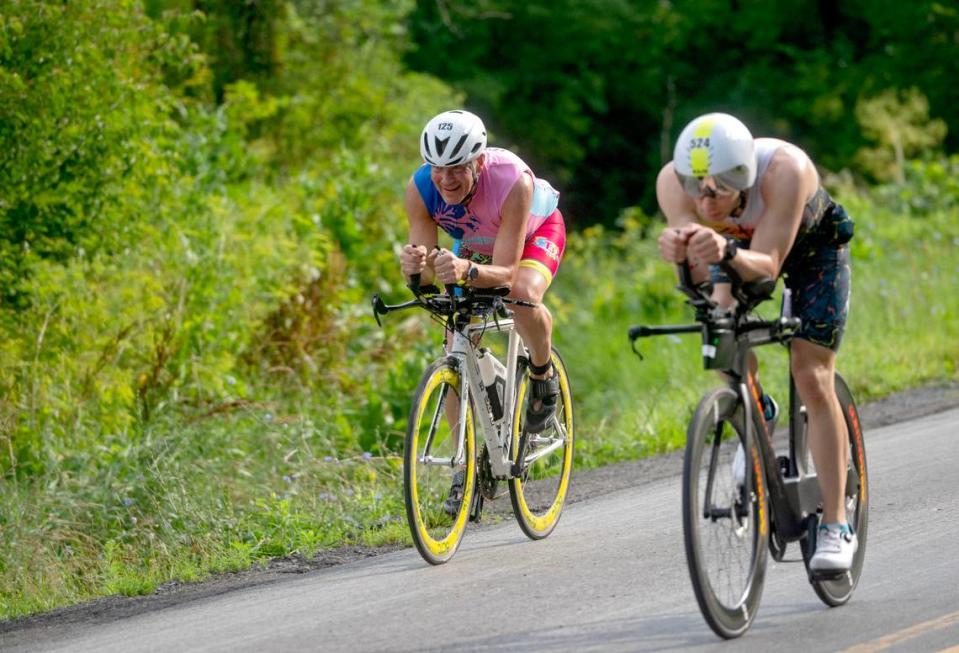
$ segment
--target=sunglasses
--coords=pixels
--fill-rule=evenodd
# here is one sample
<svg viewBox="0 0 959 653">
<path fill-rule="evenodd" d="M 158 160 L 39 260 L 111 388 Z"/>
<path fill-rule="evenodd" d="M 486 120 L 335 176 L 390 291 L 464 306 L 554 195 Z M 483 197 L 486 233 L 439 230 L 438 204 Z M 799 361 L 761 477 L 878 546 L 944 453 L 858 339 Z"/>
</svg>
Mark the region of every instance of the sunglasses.
<svg viewBox="0 0 959 653">
<path fill-rule="evenodd" d="M 736 194 L 739 190 L 725 184 L 718 177 L 710 177 L 700 178 L 680 175 L 680 179 L 684 192 L 695 199 L 699 199 L 703 197 L 717 199 L 726 199 L 730 198 Z"/>
</svg>

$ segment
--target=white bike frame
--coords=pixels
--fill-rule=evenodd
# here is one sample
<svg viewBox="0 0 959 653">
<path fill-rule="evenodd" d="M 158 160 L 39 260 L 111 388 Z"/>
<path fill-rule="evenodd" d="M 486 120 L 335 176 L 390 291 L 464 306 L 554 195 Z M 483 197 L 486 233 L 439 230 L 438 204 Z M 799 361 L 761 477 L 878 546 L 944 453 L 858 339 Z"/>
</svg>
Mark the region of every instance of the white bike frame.
<svg viewBox="0 0 959 653">
<path fill-rule="evenodd" d="M 465 331 L 454 330 L 451 350 L 447 356 L 457 361 L 461 382 L 459 413 L 460 417 L 457 427 L 457 449 L 453 460 L 443 462 L 457 466 L 465 464 L 465 441 L 467 408 L 470 395 L 475 397 L 473 414 L 478 422 L 488 449 L 491 470 L 494 477 L 502 479 L 511 478 L 515 475 L 511 458 L 511 439 L 515 417 L 517 385 L 517 369 L 519 354 L 525 347 L 512 319 L 503 319 L 469 324 Z M 488 331 L 496 331 L 509 334 L 507 349 L 505 386 L 503 402 L 503 416 L 494 421 L 487 403 L 487 390 L 482 383 L 477 360 L 478 336 Z M 525 461 L 526 465 L 541 457 L 547 455 L 564 445 L 568 436 L 564 425 L 554 415 L 553 420 L 562 437 L 526 456 Z"/>
</svg>

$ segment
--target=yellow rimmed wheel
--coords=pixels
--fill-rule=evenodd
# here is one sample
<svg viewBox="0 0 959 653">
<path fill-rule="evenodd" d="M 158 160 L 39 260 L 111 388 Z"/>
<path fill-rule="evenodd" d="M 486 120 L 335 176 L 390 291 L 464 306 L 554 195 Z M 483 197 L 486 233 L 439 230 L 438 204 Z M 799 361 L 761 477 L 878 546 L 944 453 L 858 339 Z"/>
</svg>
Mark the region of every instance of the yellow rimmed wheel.
<svg viewBox="0 0 959 653">
<path fill-rule="evenodd" d="M 522 450 L 521 473 L 508 481 L 513 511 L 523 532 L 532 539 L 542 539 L 550 534 L 558 522 L 568 493 L 573 461 L 574 441 L 574 420 L 571 388 L 566 368 L 558 352 L 554 349 L 552 353 L 552 362 L 560 383 L 560 393 L 555 414 L 540 434 L 525 434 L 526 407 L 530 399 L 530 379 L 524 371 L 520 377 L 517 392 L 510 454 L 515 468 Z"/>
<path fill-rule="evenodd" d="M 467 407 L 465 437 L 461 448 L 457 442 L 460 400 L 462 382 L 460 374 L 451 365 L 447 358 L 433 363 L 426 371 L 415 394 L 405 441 L 404 464 L 405 503 L 408 521 L 415 546 L 424 559 L 431 564 L 441 564 L 452 558 L 462 540 L 473 498 L 476 469 L 472 411 Z M 454 477 L 462 481 L 454 488 Z"/>
</svg>

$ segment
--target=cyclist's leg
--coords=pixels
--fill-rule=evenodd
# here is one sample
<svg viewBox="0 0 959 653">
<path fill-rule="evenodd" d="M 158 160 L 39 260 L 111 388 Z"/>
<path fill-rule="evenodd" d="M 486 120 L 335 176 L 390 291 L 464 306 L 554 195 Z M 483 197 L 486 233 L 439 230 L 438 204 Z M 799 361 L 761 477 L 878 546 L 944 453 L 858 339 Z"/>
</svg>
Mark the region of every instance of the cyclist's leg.
<svg viewBox="0 0 959 653">
<path fill-rule="evenodd" d="M 845 326 L 850 292 L 850 270 L 847 246 L 821 246 L 800 253 L 787 270 L 787 285 L 792 289 L 794 314 L 802 320 L 802 326 L 791 344 L 791 368 L 799 395 L 807 410 L 809 446 L 815 463 L 824 500 L 822 520 L 826 523 L 846 523 L 843 497 L 848 446 L 848 435 L 840 406 L 836 397 L 834 382 L 836 356 Z"/>
<path fill-rule="evenodd" d="M 836 397 L 834 384 L 835 366 L 835 353 L 828 349 L 805 340 L 795 339 L 791 348 L 792 370 L 800 397 L 807 410 L 809 446 L 816 468 L 823 499 L 823 521 L 828 524 L 845 524 L 844 494 L 848 453 L 848 435 L 840 406 Z"/>
<path fill-rule="evenodd" d="M 535 366 L 546 365 L 550 359 L 552 316 L 547 307 L 541 303 L 550 282 L 543 272 L 532 267 L 523 266 L 519 269 L 510 297 L 539 304 L 534 308 L 519 306 L 512 307 L 517 328 L 531 354 L 531 363 Z M 551 373 L 532 374 L 533 378 L 547 378 Z"/>
<path fill-rule="evenodd" d="M 787 262 L 788 285 L 792 288 L 794 313 L 802 319 L 802 326 L 791 344 L 791 366 L 798 393 L 806 408 L 809 450 L 815 463 L 823 502 L 822 529 L 816 542 L 816 550 L 808 565 L 812 571 L 842 571 L 850 568 L 857 548 L 856 535 L 850 531 L 846 511 L 846 473 L 849 450 L 849 435 L 843 413 L 835 392 L 835 360 L 845 326 L 850 292 L 850 276 L 849 255 L 847 246 L 821 245 L 797 253 L 794 260 Z"/>
<path fill-rule="evenodd" d="M 534 233 L 527 241 L 522 254 L 511 297 L 535 303 L 537 307 L 514 306 L 514 318 L 518 330 L 530 352 L 530 374 L 534 399 L 529 404 L 527 428 L 534 431 L 541 430 L 555 410 L 556 399 L 559 392 L 559 385 L 551 365 L 551 349 L 552 317 L 542 300 L 558 269 L 565 247 L 565 226 L 560 211 L 556 210 Z"/>
</svg>

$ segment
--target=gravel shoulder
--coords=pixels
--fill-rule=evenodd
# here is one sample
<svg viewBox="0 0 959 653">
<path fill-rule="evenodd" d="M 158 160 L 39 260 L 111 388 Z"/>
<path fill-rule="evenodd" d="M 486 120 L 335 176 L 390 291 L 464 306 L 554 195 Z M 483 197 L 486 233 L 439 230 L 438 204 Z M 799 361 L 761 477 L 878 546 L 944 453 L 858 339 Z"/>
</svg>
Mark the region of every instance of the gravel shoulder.
<svg viewBox="0 0 959 653">
<path fill-rule="evenodd" d="M 401 545 L 381 547 L 346 546 L 321 552 L 310 558 L 295 556 L 273 560 L 261 566 L 240 572 L 220 575 L 202 582 L 190 583 L 169 582 L 161 586 L 151 595 L 136 597 L 111 596 L 37 615 L 12 620 L 0 621 L 0 635 L 64 627 L 68 625 L 95 625 L 255 586 L 280 582 L 289 577 L 403 549 Z M 663 455 L 586 470 L 574 470 L 569 502 L 573 503 L 629 487 L 640 486 L 680 473 L 682 463 L 682 451 L 675 451 Z M 863 425 L 866 430 L 943 411 L 959 405 L 959 382 L 914 389 L 893 394 L 860 407 Z M 487 524 L 496 523 L 509 516 L 509 501 L 498 500 Z"/>
</svg>

